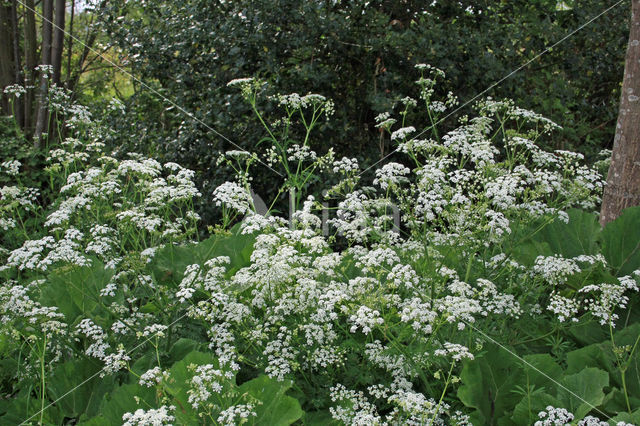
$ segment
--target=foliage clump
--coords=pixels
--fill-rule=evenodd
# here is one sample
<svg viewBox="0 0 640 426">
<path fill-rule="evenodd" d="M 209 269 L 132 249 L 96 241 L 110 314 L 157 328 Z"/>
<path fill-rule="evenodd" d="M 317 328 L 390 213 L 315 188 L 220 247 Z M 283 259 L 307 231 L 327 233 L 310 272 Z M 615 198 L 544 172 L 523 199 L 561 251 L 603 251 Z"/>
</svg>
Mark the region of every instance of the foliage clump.
<svg viewBox="0 0 640 426">
<path fill-rule="evenodd" d="M 379 116 L 379 125 L 404 155 L 376 169 L 372 185 L 364 185 L 357 159 L 316 153 L 313 129 L 332 112 L 333 104 L 320 95 L 286 95 L 271 99 L 283 113 L 276 123 L 265 120 L 258 107 L 263 86 L 258 79 L 234 80 L 265 129 L 266 156 L 233 150 L 219 160 L 236 169 L 236 177 L 203 197 L 220 208 L 223 219 L 211 237 L 199 242 L 193 203 L 200 195 L 189 169 L 137 155 L 122 160 L 106 154 L 89 120 L 53 149 L 47 173 L 54 201 L 45 204 L 19 181 L 23 165 L 10 162 L 2 166 L 12 184 L 2 187 L 3 260 L 0 295 L 3 366 L 1 418 L 4 422 L 59 422 L 65 418 L 92 424 L 126 423 L 287 424 L 295 423 L 384 424 L 543 424 L 560 419 L 569 422 L 638 422 L 640 389 L 632 378 L 638 374 L 638 292 L 640 253 L 627 237 L 640 242 L 640 209 L 629 209 L 620 219 L 601 230 L 595 212 L 603 186 L 602 176 L 576 153 L 558 150 L 550 153 L 538 145 L 558 125 L 509 101 L 483 100 L 476 105 L 476 117 L 462 117 L 456 129 L 440 131 L 437 117 L 455 106 L 453 98 L 437 102 L 431 90 L 444 72 L 421 65 L 420 98 L 405 99 L 402 110 Z M 260 215 L 251 172 L 262 161 L 284 177 L 277 196 Z M 288 221 L 274 211 L 279 196 L 288 193 L 292 213 Z M 420 132 L 409 120 L 411 111 L 424 114 L 431 126 Z M 325 194 L 308 194 L 312 182 L 326 182 L 331 174 L 334 180 Z"/>
</svg>

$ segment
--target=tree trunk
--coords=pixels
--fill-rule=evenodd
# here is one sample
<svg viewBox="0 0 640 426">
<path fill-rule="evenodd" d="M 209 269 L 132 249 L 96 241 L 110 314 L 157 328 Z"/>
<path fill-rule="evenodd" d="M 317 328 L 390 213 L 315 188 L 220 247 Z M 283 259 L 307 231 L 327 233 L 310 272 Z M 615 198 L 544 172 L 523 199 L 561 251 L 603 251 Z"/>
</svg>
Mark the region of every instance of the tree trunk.
<svg viewBox="0 0 640 426">
<path fill-rule="evenodd" d="M 55 0 L 55 26 L 53 30 L 52 56 L 53 76 L 53 83 L 59 86 L 60 84 L 61 76 L 62 56 L 64 45 L 64 35 L 66 4 L 65 0 Z"/>
<path fill-rule="evenodd" d="M 625 67 L 619 113 L 613 147 L 611 163 L 604 192 L 600 218 L 600 222 L 603 226 L 618 217 L 623 209 L 632 206 L 640 205 L 640 0 L 632 0 L 632 10 L 629 41 L 625 61 Z"/>
<path fill-rule="evenodd" d="M 34 0 L 26 0 L 25 4 L 24 13 L 25 18 L 24 27 L 25 71 L 25 87 L 27 91 L 25 95 L 24 106 L 24 132 L 27 137 L 31 137 L 33 130 L 34 104 L 33 100 L 34 96 L 35 74 L 35 70 L 37 58 L 37 46 L 35 16 L 34 9 L 35 9 Z"/>
<path fill-rule="evenodd" d="M 2 115 L 8 115 L 12 113 L 8 96 L 4 94 L 3 88 L 14 83 L 14 76 L 12 46 L 12 39 L 11 6 L 2 2 L 0 5 L 0 96 L 2 101 L 0 106 Z"/>
<path fill-rule="evenodd" d="M 34 145 L 39 148 L 40 141 L 48 123 L 48 113 L 47 100 L 48 88 L 50 75 L 45 71 L 41 71 L 40 84 L 38 98 L 38 110 L 36 122 L 36 127 L 34 135 Z M 53 16 L 53 0 L 43 0 L 43 15 L 42 42 L 41 65 L 51 65 L 52 24 Z"/>
<path fill-rule="evenodd" d="M 68 30 L 69 35 L 67 41 L 67 60 L 66 79 L 66 83 L 68 89 L 69 87 L 69 82 L 71 78 L 71 64 L 73 48 L 73 28 L 75 12 L 75 0 L 71 0 L 71 12 L 69 24 L 69 32 Z"/>
<path fill-rule="evenodd" d="M 94 26 L 89 33 L 88 33 L 84 43 L 84 48 L 78 60 L 73 74 L 71 78 L 67 83 L 67 87 L 69 91 L 75 92 L 81 76 L 84 71 L 85 64 L 90 54 L 97 37 L 97 31 Z"/>
<path fill-rule="evenodd" d="M 24 85 L 23 70 L 22 70 L 20 50 L 19 45 L 20 39 L 18 19 L 17 8 L 17 0 L 12 0 L 11 12 L 12 30 L 12 43 L 13 51 L 14 73 L 14 83 Z M 23 106 L 24 98 L 21 97 L 14 100 L 14 116 L 16 121 L 21 128 L 24 124 L 23 119 Z"/>
</svg>

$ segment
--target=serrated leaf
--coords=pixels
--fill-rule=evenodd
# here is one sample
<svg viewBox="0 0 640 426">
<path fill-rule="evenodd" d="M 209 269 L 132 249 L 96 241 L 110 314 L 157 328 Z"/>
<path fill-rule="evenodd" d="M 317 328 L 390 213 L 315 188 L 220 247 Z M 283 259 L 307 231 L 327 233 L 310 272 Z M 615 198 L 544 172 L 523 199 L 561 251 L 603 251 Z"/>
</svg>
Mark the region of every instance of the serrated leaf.
<svg viewBox="0 0 640 426">
<path fill-rule="evenodd" d="M 47 379 L 47 391 L 52 399 L 57 401 L 56 405 L 64 416 L 71 418 L 79 417 L 84 414 L 89 417 L 97 415 L 104 396 L 113 386 L 113 378 L 109 376 L 102 378 L 95 374 L 101 370 L 102 366 L 97 360 L 82 359 L 65 362 L 59 365 Z"/>
<path fill-rule="evenodd" d="M 151 270 L 156 280 L 160 283 L 178 285 L 182 279 L 186 267 L 192 264 L 203 264 L 209 259 L 220 256 L 229 256 L 231 263 L 228 268 L 232 272 L 249 264 L 255 236 L 236 234 L 228 235 L 217 234 L 199 243 L 178 246 L 170 245 L 158 250 L 150 265 Z"/>
<path fill-rule="evenodd" d="M 585 368 L 578 373 L 564 376 L 559 382 L 557 390 L 557 398 L 562 403 L 565 408 L 574 414 L 576 420 L 580 420 L 596 407 L 600 406 L 603 402 L 605 397 L 604 388 L 609 385 L 609 375 L 607 372 L 597 368 Z"/>
<path fill-rule="evenodd" d="M 103 264 L 95 260 L 91 266 L 83 267 L 75 267 L 69 270 L 58 270 L 50 275 L 42 286 L 42 296 L 41 303 L 48 306 L 57 306 L 60 312 L 64 314 L 67 321 L 72 323 L 74 319 L 81 315 L 88 317 L 94 317 L 106 313 L 101 306 L 100 292 L 109 282 L 115 271 L 104 268 Z"/>
<path fill-rule="evenodd" d="M 587 212 L 577 209 L 571 209 L 567 211 L 569 222 L 565 223 L 559 219 L 556 220 L 541 230 L 534 238 L 535 240 L 547 243 L 554 254 L 559 254 L 566 258 L 574 257 L 583 254 L 596 254 L 598 251 L 598 242 L 602 228 L 599 223 L 597 215 L 591 212 Z"/>
<path fill-rule="evenodd" d="M 520 363 L 515 357 L 503 349 L 493 344 L 486 344 L 484 353 L 473 360 L 466 362 L 460 375 L 463 385 L 459 388 L 457 393 L 458 397 L 465 406 L 476 409 L 471 418 L 477 420 L 473 423 L 496 425 L 501 418 L 510 417 L 512 408 L 520 401 L 521 397 L 515 392 L 516 386 L 522 383 L 523 373 Z"/>
<path fill-rule="evenodd" d="M 293 423 L 302 417 L 304 413 L 301 408 L 298 400 L 290 396 L 286 395 L 287 390 L 291 388 L 292 384 L 290 381 L 279 382 L 265 375 L 262 375 L 240 386 L 240 392 L 249 394 L 263 403 L 255 408 L 257 414 L 254 425 L 275 426 L 286 426 Z"/>
<path fill-rule="evenodd" d="M 538 419 L 538 413 L 550 405 L 556 407 L 560 405 L 556 398 L 546 393 L 541 389 L 533 391 L 530 395 L 525 395 L 515 407 L 511 419 L 516 425 L 530 425 L 535 423 Z"/>
<path fill-rule="evenodd" d="M 554 387 L 553 381 L 562 376 L 563 372 L 562 369 L 549 354 L 535 354 L 522 357 L 527 362 L 522 364 L 523 371 L 526 378 L 526 382 L 537 387 L 537 388 L 549 390 Z"/>
<path fill-rule="evenodd" d="M 117 387 L 111 392 L 106 397 L 101 404 L 99 417 L 103 418 L 110 424 L 122 424 L 122 418 L 124 414 L 128 412 L 132 413 L 141 408 L 146 410 L 150 408 L 159 408 L 156 400 L 155 389 L 135 384 L 125 384 Z M 140 399 L 140 405 L 136 401 L 136 397 Z"/>
</svg>

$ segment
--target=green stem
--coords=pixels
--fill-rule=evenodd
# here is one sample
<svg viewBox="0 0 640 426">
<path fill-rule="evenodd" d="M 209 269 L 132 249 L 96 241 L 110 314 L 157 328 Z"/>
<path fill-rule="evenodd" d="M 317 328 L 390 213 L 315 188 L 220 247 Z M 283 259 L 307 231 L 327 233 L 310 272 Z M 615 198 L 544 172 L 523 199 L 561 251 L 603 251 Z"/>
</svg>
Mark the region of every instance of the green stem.
<svg viewBox="0 0 640 426">
<path fill-rule="evenodd" d="M 435 421 L 438 415 L 439 411 L 440 408 L 447 389 L 450 382 L 452 372 L 456 362 L 452 362 L 448 374 L 445 384 L 445 386 L 440 397 L 434 413 L 433 418 L 429 421 L 429 425 L 432 425 Z"/>
<path fill-rule="evenodd" d="M 42 352 L 40 358 L 41 380 L 41 401 L 40 420 L 39 424 L 41 425 L 43 424 L 44 410 L 45 395 L 46 385 L 45 373 L 44 356 L 46 349 L 47 338 L 45 334 L 44 339 Z"/>
</svg>

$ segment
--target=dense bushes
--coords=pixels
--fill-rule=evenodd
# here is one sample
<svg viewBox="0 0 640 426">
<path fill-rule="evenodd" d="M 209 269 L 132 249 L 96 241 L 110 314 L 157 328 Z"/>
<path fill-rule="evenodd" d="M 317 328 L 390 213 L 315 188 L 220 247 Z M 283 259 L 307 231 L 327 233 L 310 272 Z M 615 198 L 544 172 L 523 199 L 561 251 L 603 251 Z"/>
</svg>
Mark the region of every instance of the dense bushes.
<svg viewBox="0 0 640 426">
<path fill-rule="evenodd" d="M 406 157 L 402 163 L 390 162 L 375 170 L 373 186 L 361 185 L 357 159 L 315 153 L 310 138 L 290 139 L 292 132 L 308 133 L 332 111 L 332 103 L 320 95 L 282 95 L 269 101 L 282 117 L 276 125 L 264 119 L 266 158 L 234 150 L 219 160 L 237 168 L 236 177 L 202 198 L 222 211 L 222 225 L 207 239 L 196 243 L 194 201 L 199 195 L 188 169 L 133 154 L 127 159 L 116 159 L 102 151 L 100 124 L 86 121 L 48 158 L 53 203 L 45 204 L 20 181 L 25 171 L 19 161 L 1 165 L 11 183 L 2 188 L 0 219 L 4 227 L 0 295 L 2 364 L 0 418 L 4 425 L 29 421 L 87 424 L 293 424 L 553 424 L 554 419 L 583 424 L 640 422 L 638 283 L 640 279 L 640 209 L 632 208 L 602 230 L 593 211 L 602 189 L 602 176 L 575 152 L 543 150 L 539 145 L 558 125 L 509 101 L 483 100 L 451 130 L 439 128 L 428 138 L 417 138 L 409 116 L 444 114 L 454 104 L 435 100 L 432 90 L 440 70 L 419 64 L 419 99 L 404 98 L 402 111 L 378 115 L 377 125 Z M 281 193 L 292 189 L 294 212 L 289 221 L 277 215 L 259 216 L 250 193 L 258 158 L 286 177 Z M 248 78 L 231 82 L 249 106 L 262 104 L 262 81 Z M 336 181 L 321 199 L 308 194 L 310 179 L 326 182 Z"/>
<path fill-rule="evenodd" d="M 111 39 L 117 43 L 129 68 L 140 78 L 246 149 L 251 148 L 264 136 L 260 122 L 242 119 L 249 111 L 225 85 L 232 78 L 252 75 L 267 81 L 269 93 L 321 93 L 336 102 L 335 115 L 315 131 L 321 154 L 331 145 L 339 158 L 343 155 L 356 156 L 365 168 L 393 149 L 393 143 L 376 129 L 375 116 L 392 108 L 402 109 L 401 99 L 406 95 L 419 96 L 413 83 L 418 77 L 413 65 L 426 61 L 446 71 L 447 79 L 438 96 L 444 96 L 449 89 L 464 103 L 605 9 L 601 1 L 587 1 L 563 11 L 574 2 L 565 1 L 559 10 L 556 0 L 520 1 L 427 2 L 351 1 L 302 2 L 289 0 L 216 2 L 196 0 L 176 3 L 153 1 L 138 3 L 111 0 L 103 5 L 100 18 Z M 623 3 L 484 95 L 514 99 L 518 105 L 538 111 L 564 127 L 543 142 L 547 148 L 572 150 L 583 153 L 590 161 L 612 141 L 622 73 L 628 9 Z M 206 194 L 227 178 L 230 170 L 214 166 L 218 154 L 236 148 L 139 87 L 134 96 L 128 100 L 129 112 L 112 124 L 122 130 L 114 146 L 139 152 L 150 152 L 165 161 L 175 161 L 194 170 Z M 261 170 L 255 183 L 257 193 L 274 195 L 279 185 L 266 169 Z M 429 124 L 425 117 L 416 114 L 413 121 L 419 130 Z M 443 122 L 444 129 L 452 129 L 456 117 Z M 270 106 L 260 105 L 269 122 Z M 203 214 L 213 213 L 204 206 Z"/>
</svg>

